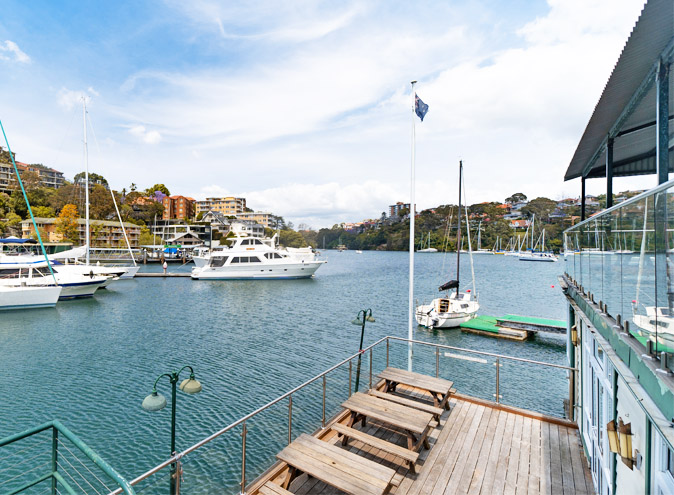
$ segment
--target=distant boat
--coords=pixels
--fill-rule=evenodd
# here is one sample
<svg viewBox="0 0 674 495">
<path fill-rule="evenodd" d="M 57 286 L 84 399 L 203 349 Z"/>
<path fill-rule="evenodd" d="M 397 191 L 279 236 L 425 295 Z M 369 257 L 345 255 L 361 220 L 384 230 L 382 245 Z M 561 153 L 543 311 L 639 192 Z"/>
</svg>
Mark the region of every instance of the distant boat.
<svg viewBox="0 0 674 495">
<path fill-rule="evenodd" d="M 422 237 L 419 248 L 417 251 L 419 253 L 435 253 L 439 251 L 435 248 L 431 247 L 430 231 L 429 230 L 427 240 L 425 243 Z"/>
<path fill-rule="evenodd" d="M 364 252 L 361 250 L 356 250 L 355 253 L 357 254 L 361 254 Z"/>
<path fill-rule="evenodd" d="M 532 218 L 532 247 L 531 251 L 519 252 L 519 260 L 522 261 L 549 262 L 558 262 L 558 257 L 551 252 L 545 250 L 545 229 L 543 229 L 539 239 L 534 245 L 533 240 L 534 231 L 533 229 L 534 221 Z M 539 244 L 540 240 L 541 250 L 536 252 L 536 248 Z"/>
<path fill-rule="evenodd" d="M 344 244 L 340 244 L 335 248 L 339 251 L 343 251 L 347 250 L 347 248 Z"/>
<path fill-rule="evenodd" d="M 433 299 L 430 304 L 416 306 L 415 317 L 418 324 L 428 328 L 456 328 L 461 324 L 475 317 L 479 307 L 478 301 L 471 298 L 470 290 L 459 292 L 459 286 L 460 250 L 457 250 L 457 275 L 456 280 L 452 280 L 439 287 L 440 292 L 447 291 L 447 296 Z M 457 235 L 457 246 L 461 246 L 461 197 L 462 163 L 460 161 L 459 188 L 459 207 Z M 469 241 L 469 254 L 472 255 L 470 247 Z M 475 281 L 473 277 L 473 287 L 475 287 Z M 455 289 L 454 293 L 448 293 Z"/>
</svg>

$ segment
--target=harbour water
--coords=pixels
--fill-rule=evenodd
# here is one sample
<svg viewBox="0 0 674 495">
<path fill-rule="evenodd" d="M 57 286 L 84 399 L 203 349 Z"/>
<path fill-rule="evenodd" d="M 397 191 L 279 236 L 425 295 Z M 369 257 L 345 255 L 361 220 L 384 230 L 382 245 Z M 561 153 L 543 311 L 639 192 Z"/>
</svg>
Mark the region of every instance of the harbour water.
<svg viewBox="0 0 674 495">
<path fill-rule="evenodd" d="M 0 328 L 1 401 L 0 438 L 52 419 L 59 419 L 129 480 L 169 457 L 170 410 L 148 413 L 139 406 L 159 375 L 191 364 L 204 388 L 199 395 L 178 394 L 177 447 L 179 452 L 357 351 L 361 328 L 350 324 L 360 309 L 371 308 L 376 322 L 366 324 L 365 346 L 387 335 L 407 337 L 408 253 L 399 252 L 325 252 L 328 261 L 311 280 L 263 281 L 194 281 L 188 278 L 147 278 L 116 282 L 93 299 L 61 302 L 54 309 L 3 313 Z M 482 315 L 518 314 L 565 320 L 565 306 L 556 276 L 564 271 L 564 263 L 522 263 L 515 257 L 482 255 L 473 257 Z M 563 371 L 506 363 L 501 372 L 501 394 L 504 402 L 560 416 L 567 382 Z M 215 487 L 234 494 L 240 476 L 241 438 L 231 434 L 227 439 L 197 452 L 185 466 L 184 493 L 210 493 Z M 416 328 L 415 339 L 565 365 L 565 342 L 561 336 L 539 336 L 527 342 L 512 342 L 453 331 L 434 331 Z M 287 438 L 287 410 L 280 407 L 258 423 L 249 425 L 248 480 L 268 466 Z M 494 389 L 494 360 L 466 361 L 442 354 L 440 375 L 452 378 L 460 392 L 491 399 Z M 416 255 L 415 293 L 421 303 L 436 296 L 438 286 L 454 277 L 454 255 L 430 254 Z M 320 385 L 295 397 L 293 405 L 297 430 L 320 426 Z M 343 399 L 345 374 L 329 382 L 331 414 Z M 435 368 L 433 349 L 415 350 L 421 370 Z M 392 365 L 406 366 L 406 344 L 392 345 Z M 468 257 L 462 257 L 462 284 L 471 280 Z M 159 381 L 157 390 L 171 400 L 168 379 Z M 170 266 L 168 271 L 189 271 L 190 266 Z M 147 492 L 153 491 L 152 482 L 165 487 L 157 478 L 147 483 Z M 149 264 L 141 270 L 162 270 Z M 341 398 L 333 391 L 336 386 L 343 392 Z"/>
</svg>

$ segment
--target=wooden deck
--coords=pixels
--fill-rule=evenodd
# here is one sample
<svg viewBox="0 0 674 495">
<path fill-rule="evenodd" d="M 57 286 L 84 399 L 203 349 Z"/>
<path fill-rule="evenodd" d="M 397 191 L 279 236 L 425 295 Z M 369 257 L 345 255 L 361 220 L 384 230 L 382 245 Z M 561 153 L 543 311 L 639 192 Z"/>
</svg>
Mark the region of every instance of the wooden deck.
<svg viewBox="0 0 674 495">
<path fill-rule="evenodd" d="M 421 451 L 416 467 L 416 474 L 411 473 L 402 459 L 349 439 L 346 449 L 397 471 L 391 493 L 396 495 L 505 494 L 593 494 L 593 488 L 590 472 L 579 441 L 577 429 L 564 425 L 563 421 L 556 423 L 539 418 L 535 413 L 527 415 L 516 410 L 490 407 L 486 402 L 459 396 L 449 400 L 450 410 L 443 413 L 439 428 L 435 428 L 429 437 L 431 449 Z M 337 495 L 341 492 L 303 474 L 291 483 L 289 490 L 296 495 Z M 405 436 L 373 420 L 369 420 L 362 430 L 381 439 L 404 446 L 406 441 Z M 254 483 L 248 494 L 255 495 L 259 486 L 266 481 L 282 484 L 288 471 L 281 466 L 269 471 L 269 476 Z M 425 399 L 432 404 L 430 394 L 399 386 L 400 392 L 418 399 Z M 334 431 L 327 429 L 317 435 L 325 442 L 342 445 Z M 342 415 L 337 421 L 346 422 L 347 418 Z"/>
</svg>

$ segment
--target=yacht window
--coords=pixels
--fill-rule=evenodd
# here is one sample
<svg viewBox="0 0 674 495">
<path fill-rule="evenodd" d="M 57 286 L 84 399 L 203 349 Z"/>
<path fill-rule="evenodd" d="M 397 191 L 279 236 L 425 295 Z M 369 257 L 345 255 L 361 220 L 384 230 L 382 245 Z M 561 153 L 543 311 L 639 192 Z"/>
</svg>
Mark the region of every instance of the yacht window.
<svg viewBox="0 0 674 495">
<path fill-rule="evenodd" d="M 263 244 L 260 240 L 256 239 L 254 239 L 253 238 L 252 243 L 256 245 L 261 245 Z"/>
<path fill-rule="evenodd" d="M 223 267 L 226 262 L 228 258 L 229 257 L 223 256 L 225 257 L 220 256 L 211 258 L 210 265 L 212 267 Z"/>
<path fill-rule="evenodd" d="M 258 263 L 262 261 L 257 257 L 250 257 L 249 260 L 249 262 L 254 263 Z"/>
<path fill-rule="evenodd" d="M 248 245 L 250 244 L 250 240 L 249 239 L 245 239 L 241 241 L 241 245 Z"/>
<path fill-rule="evenodd" d="M 231 264 L 237 263 L 237 264 L 241 262 L 240 259 L 240 257 L 233 257 L 230 263 Z"/>
<path fill-rule="evenodd" d="M 281 255 L 277 253 L 273 253 L 275 259 L 281 259 L 284 257 L 282 256 Z"/>
<path fill-rule="evenodd" d="M 20 276 L 20 269 L 0 269 L 0 278 L 16 278 Z"/>
</svg>

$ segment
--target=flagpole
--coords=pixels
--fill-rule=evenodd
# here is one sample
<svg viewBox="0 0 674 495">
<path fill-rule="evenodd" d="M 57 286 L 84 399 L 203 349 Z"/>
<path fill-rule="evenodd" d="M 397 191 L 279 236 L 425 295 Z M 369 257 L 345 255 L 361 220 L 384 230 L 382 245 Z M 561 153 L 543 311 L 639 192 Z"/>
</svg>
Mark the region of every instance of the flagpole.
<svg viewBox="0 0 674 495">
<path fill-rule="evenodd" d="M 415 221 L 415 92 L 414 88 L 417 81 L 411 81 L 412 89 L 412 128 L 411 161 L 410 210 L 409 259 L 409 299 L 408 354 L 408 370 L 412 372 L 413 364 L 413 346 L 412 342 L 414 335 L 413 331 L 414 313 L 414 302 L 413 298 L 414 292 L 414 243 Z"/>
</svg>

